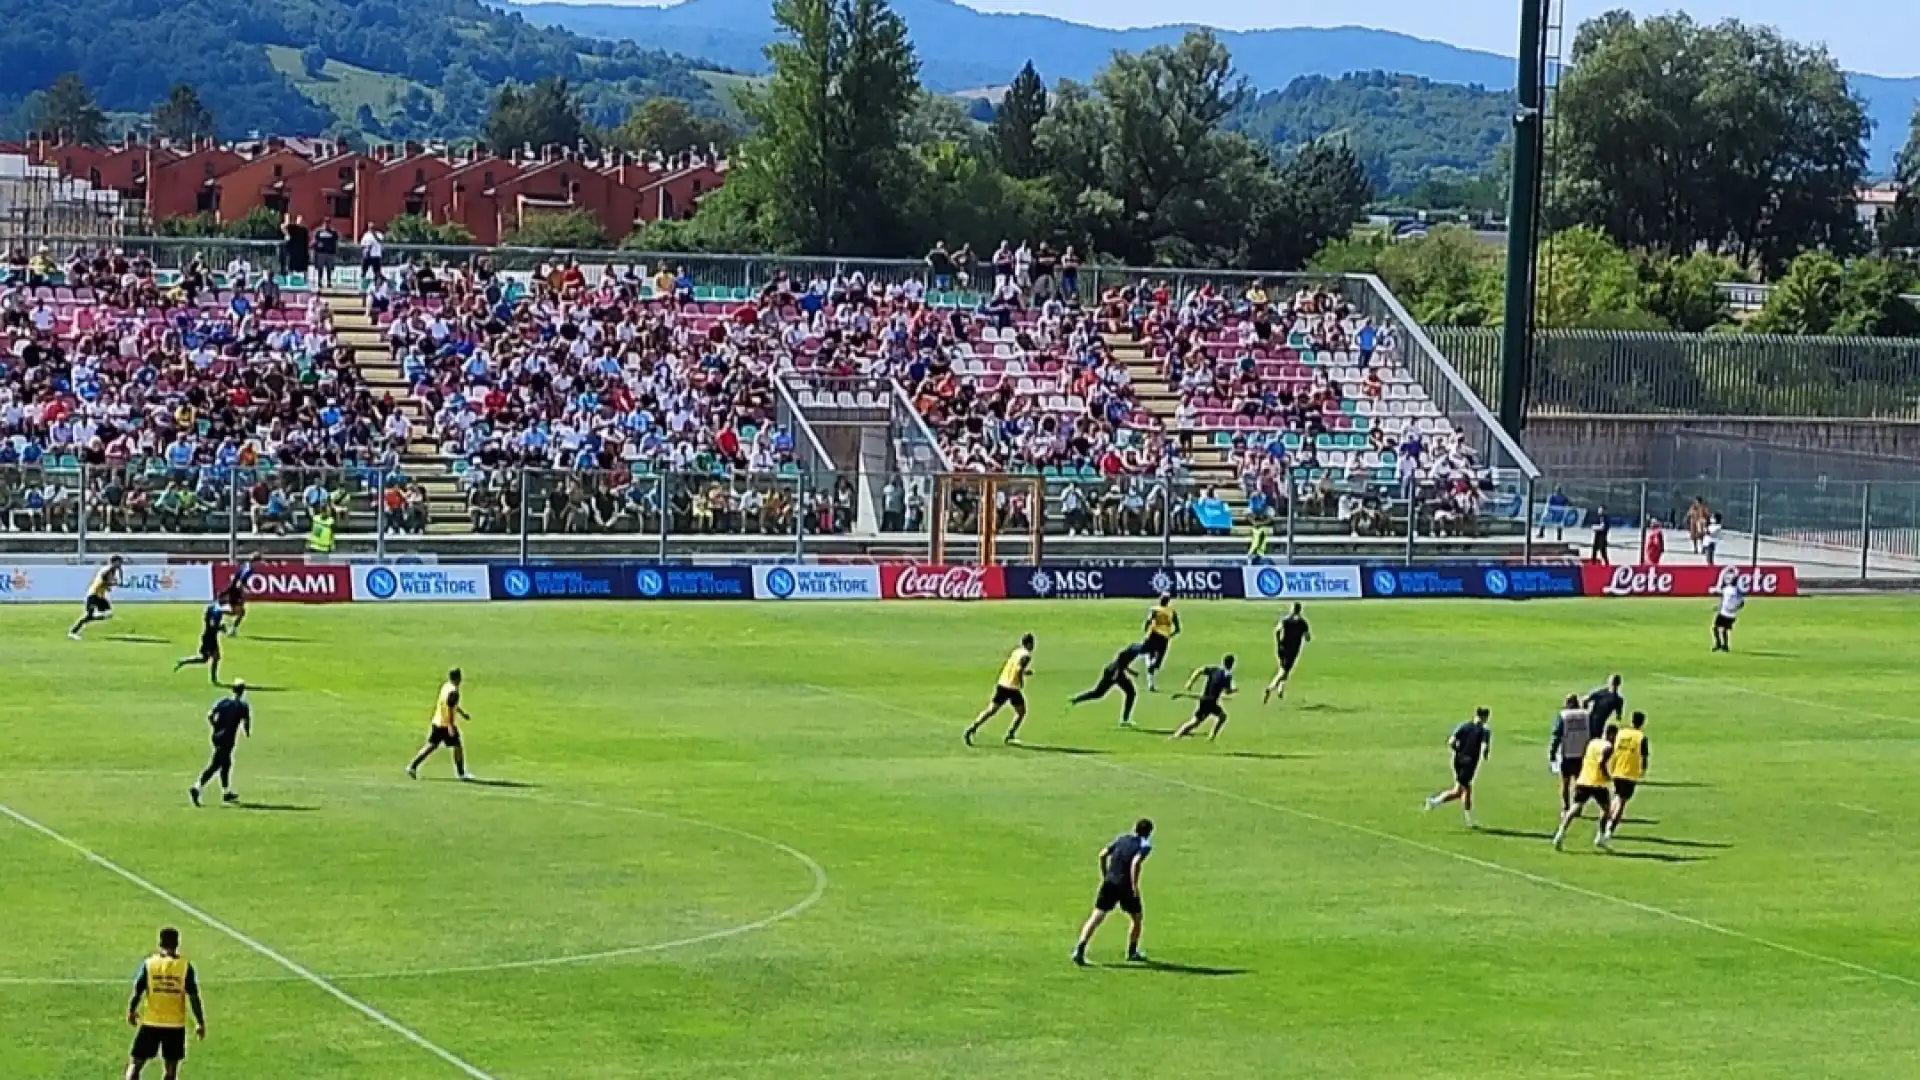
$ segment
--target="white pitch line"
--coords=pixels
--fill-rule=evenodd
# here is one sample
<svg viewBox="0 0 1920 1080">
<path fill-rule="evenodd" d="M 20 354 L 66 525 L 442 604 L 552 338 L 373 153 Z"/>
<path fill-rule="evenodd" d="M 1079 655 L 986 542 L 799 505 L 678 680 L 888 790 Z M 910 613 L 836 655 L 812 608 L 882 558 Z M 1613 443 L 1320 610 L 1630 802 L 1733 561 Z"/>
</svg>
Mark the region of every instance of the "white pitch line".
<svg viewBox="0 0 1920 1080">
<path fill-rule="evenodd" d="M 1678 683 L 1696 684 L 1773 700 L 1803 707 L 1820 709 L 1851 716 L 1901 723 L 1920 723 L 1920 717 L 1904 716 L 1868 711 L 1842 705 L 1791 696 L 1749 687 L 1710 678 L 1677 675 L 1655 672 L 1654 677 Z"/>
<path fill-rule="evenodd" d="M 1367 826 L 1292 807 L 1087 756 L 1086 762 L 1160 783 L 1183 788 L 1400 845 L 1468 864 L 1488 871 L 1675 921 L 1704 931 L 1810 961 L 1919 989 L 1920 980 L 1788 945 L 1665 908 L 1587 888 Z M 905 715 L 936 722 L 942 718 L 862 694 L 827 687 L 809 686 L 815 690 L 888 708 Z"/>
<path fill-rule="evenodd" d="M 439 1058 L 473 1080 L 494 1080 L 490 1075 L 366 1003 L 346 993 L 321 976 L 138 875 L 45 825 L 1 803 L 0 812 L 21 825 L 46 837 L 159 899 L 199 922 L 267 958 L 383 1027 Z"/>
<path fill-rule="evenodd" d="M 1841 808 L 1872 816 L 1878 816 L 1880 812 L 1874 809 L 1845 802 L 1837 802 L 1835 805 Z"/>
</svg>

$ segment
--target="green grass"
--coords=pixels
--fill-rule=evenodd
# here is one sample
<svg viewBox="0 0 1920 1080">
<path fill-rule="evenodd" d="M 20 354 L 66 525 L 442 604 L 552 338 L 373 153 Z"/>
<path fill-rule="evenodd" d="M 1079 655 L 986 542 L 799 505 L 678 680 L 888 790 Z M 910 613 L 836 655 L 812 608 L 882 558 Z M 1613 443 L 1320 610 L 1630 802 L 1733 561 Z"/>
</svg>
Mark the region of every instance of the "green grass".
<svg viewBox="0 0 1920 1080">
<path fill-rule="evenodd" d="M 744 121 L 745 116 L 736 93 L 744 89 L 756 89 L 764 86 L 767 81 L 766 77 L 703 69 L 694 72 L 708 87 L 714 98 L 722 107 L 727 117 L 737 122 Z"/>
<path fill-rule="evenodd" d="M 1219 744 L 1180 744 L 1114 727 L 1117 700 L 1068 711 L 1061 705 L 1137 627 L 1143 604 L 259 607 L 229 652 L 228 672 L 262 685 L 236 780 L 250 802 L 301 809 L 190 808 L 184 790 L 204 759 L 205 676 L 167 670 L 192 641 L 195 610 L 129 606 L 80 645 L 63 639 L 68 610 L 0 608 L 6 662 L 0 802 L 337 984 L 346 993 L 498 1080 L 653 1077 L 1492 1078 L 1912 1076 L 1920 1053 L 1920 938 L 1912 934 L 1916 745 L 1913 599 L 1757 600 L 1729 657 L 1706 652 L 1707 602 L 1311 605 L 1315 636 L 1285 706 L 1260 709 L 1273 608 L 1247 603 L 1186 604 L 1173 667 L 1241 653 L 1247 687 Z M 453 1066 L 68 847 L 0 817 L 0 901 L 10 940 L 0 963 L 0 1077 L 112 1076 L 125 1046 L 124 984 L 161 923 L 181 925 L 214 1019 L 186 1074 L 201 1078 L 458 1078 Z M 1613 857 L 1591 854 L 1586 827 L 1560 856 L 1545 841 L 1557 805 L 1543 744 L 1559 694 L 1585 689 L 1622 670 L 1630 706 L 1650 712 L 1654 770 Z M 1095 942 L 1096 969 L 1075 970 L 1066 955 L 1094 891 L 1094 852 L 1142 813 L 1161 826 L 1146 874 L 1147 949 L 1158 960 L 1223 975 L 1123 968 L 1118 925 Z M 963 748 L 958 737 L 1020 631 L 1039 634 L 1028 749 Z M 1496 742 L 1481 784 L 1482 832 L 1417 805 L 1447 778 L 1444 736 L 1477 703 L 1493 708 Z M 466 667 L 473 767 L 526 788 L 460 786 L 443 756 L 406 781 L 441 672 Z M 445 973 L 613 949 L 632 954 L 573 965 Z M 1139 724 L 1166 730 L 1186 712 L 1162 694 L 1142 701 Z"/>
<path fill-rule="evenodd" d="M 397 103 L 415 83 L 402 76 L 375 71 L 332 59 L 327 60 L 318 79 L 305 73 L 299 50 L 287 46 L 265 46 L 269 61 L 275 69 L 288 78 L 301 93 L 346 123 L 354 123 L 358 108 L 365 104 L 377 118 L 385 120 L 401 113 Z M 438 89 L 422 86 L 423 90 L 432 98 L 436 109 L 443 103 Z"/>
</svg>

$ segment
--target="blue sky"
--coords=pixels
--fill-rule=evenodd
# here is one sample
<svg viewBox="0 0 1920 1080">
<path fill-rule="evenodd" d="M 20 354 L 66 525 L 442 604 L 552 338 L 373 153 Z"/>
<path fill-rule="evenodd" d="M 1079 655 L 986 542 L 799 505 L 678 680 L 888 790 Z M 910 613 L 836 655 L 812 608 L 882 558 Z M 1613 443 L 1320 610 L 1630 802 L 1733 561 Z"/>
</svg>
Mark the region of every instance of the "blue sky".
<svg viewBox="0 0 1920 1080">
<path fill-rule="evenodd" d="M 1369 0 L 1363 3 L 1328 3 L 1323 0 L 1191 0 L 1172 6 L 1161 0 L 962 0 L 977 9 L 1044 14 L 1114 28 L 1190 21 L 1228 29 L 1304 26 L 1363 25 L 1510 55 L 1516 48 L 1518 0 Z M 1847 69 L 1892 77 L 1920 74 L 1920 0 L 1696 0 L 1684 8 L 1700 20 L 1711 21 L 1730 16 L 1777 27 L 1792 39 L 1824 42 Z M 1633 0 L 1565 0 L 1568 27 L 1603 11 L 1624 6 L 1641 14 L 1657 14 L 1674 8 L 1674 4 Z M 656 0 L 610 0 L 618 3 Z"/>
</svg>

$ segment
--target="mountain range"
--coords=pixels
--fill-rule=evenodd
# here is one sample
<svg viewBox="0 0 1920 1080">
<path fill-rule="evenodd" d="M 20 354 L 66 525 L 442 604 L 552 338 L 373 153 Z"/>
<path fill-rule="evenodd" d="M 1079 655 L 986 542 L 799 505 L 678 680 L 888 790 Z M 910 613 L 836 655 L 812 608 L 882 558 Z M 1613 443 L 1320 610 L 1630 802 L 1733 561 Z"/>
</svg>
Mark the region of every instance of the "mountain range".
<svg viewBox="0 0 1920 1080">
<path fill-rule="evenodd" d="M 1062 77 L 1085 81 L 1116 51 L 1137 51 L 1177 41 L 1194 26 L 1184 24 L 1125 30 L 1102 29 L 1046 16 L 980 12 L 950 0 L 891 0 L 907 24 L 922 63 L 921 79 L 928 88 L 945 94 L 1003 86 L 1029 58 L 1049 84 Z M 1259 91 L 1281 91 L 1298 77 L 1378 71 L 1416 76 L 1436 82 L 1510 91 L 1514 81 L 1513 58 L 1362 26 L 1218 32 L 1241 70 Z M 536 24 L 563 28 L 590 37 L 632 41 L 750 74 L 763 73 L 767 67 L 762 50 L 775 34 L 769 0 L 685 0 L 669 7 L 541 2 L 506 5 Z M 1873 172 L 1889 171 L 1920 95 L 1920 79 L 1850 75 L 1851 86 L 1865 101 L 1875 125 L 1869 148 Z"/>
</svg>

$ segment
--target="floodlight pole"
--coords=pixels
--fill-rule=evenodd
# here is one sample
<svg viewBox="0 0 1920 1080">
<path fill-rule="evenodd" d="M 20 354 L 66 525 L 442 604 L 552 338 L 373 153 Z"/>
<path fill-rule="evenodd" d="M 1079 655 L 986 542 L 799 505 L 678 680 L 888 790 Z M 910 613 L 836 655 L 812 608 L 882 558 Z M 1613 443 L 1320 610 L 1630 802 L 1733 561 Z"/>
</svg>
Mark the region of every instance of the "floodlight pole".
<svg viewBox="0 0 1920 1080">
<path fill-rule="evenodd" d="M 1520 34 L 1516 83 L 1517 107 L 1513 117 L 1514 143 L 1510 188 L 1499 419 L 1506 431 L 1517 440 L 1525 425 L 1526 396 L 1532 360 L 1539 217 L 1544 144 L 1546 28 L 1547 0 L 1521 0 Z"/>
</svg>

